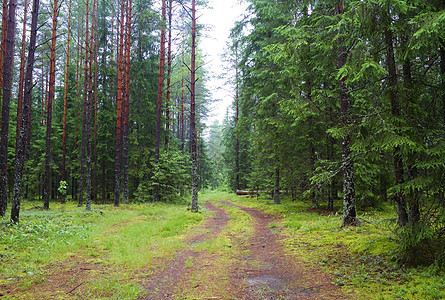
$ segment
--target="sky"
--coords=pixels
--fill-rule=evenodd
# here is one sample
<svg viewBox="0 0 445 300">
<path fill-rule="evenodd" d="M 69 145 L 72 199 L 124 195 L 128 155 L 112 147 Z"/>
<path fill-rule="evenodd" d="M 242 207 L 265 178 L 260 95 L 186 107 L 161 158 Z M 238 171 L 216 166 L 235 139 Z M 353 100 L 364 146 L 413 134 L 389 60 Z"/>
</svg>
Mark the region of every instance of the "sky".
<svg viewBox="0 0 445 300">
<path fill-rule="evenodd" d="M 224 118 L 228 107 L 231 105 L 235 95 L 235 87 L 233 83 L 233 78 L 235 74 L 235 70 L 231 68 L 230 64 L 224 60 L 223 55 L 228 49 L 230 29 L 233 28 L 236 21 L 240 21 L 248 5 L 239 0 L 209 0 L 208 8 L 201 8 L 197 11 L 198 23 L 206 25 L 206 29 L 201 38 L 199 47 L 204 53 L 205 57 L 205 68 L 208 72 L 210 77 L 207 84 L 212 100 L 218 100 L 210 106 L 210 113 L 208 119 L 204 122 L 209 126 L 218 120 L 221 123 Z"/>
</svg>

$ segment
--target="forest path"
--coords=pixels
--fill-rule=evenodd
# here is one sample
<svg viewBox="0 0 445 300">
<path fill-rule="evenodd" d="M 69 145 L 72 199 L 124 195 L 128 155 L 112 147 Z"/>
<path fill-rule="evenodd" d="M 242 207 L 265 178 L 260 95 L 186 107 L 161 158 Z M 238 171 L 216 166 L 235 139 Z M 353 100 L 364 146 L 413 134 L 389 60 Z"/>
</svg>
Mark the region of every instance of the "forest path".
<svg viewBox="0 0 445 300">
<path fill-rule="evenodd" d="M 284 237 L 275 227 L 282 221 L 275 216 L 267 214 L 256 209 L 240 206 L 224 200 L 219 200 L 205 203 L 207 210 L 212 211 L 212 215 L 186 239 L 187 249 L 177 253 L 173 259 L 162 266 L 161 261 L 153 273 L 147 280 L 146 285 L 148 296 L 144 299 L 347 299 L 338 287 L 332 284 L 331 276 L 323 272 L 319 268 L 315 268 L 301 262 L 295 257 L 286 252 L 280 241 Z"/>
</svg>

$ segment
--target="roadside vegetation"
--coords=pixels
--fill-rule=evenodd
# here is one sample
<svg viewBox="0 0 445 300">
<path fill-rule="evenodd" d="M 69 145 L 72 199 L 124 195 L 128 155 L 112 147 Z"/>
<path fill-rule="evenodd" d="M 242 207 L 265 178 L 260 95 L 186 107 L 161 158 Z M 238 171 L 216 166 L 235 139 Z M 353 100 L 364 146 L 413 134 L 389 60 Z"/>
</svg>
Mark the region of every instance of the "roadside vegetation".
<svg viewBox="0 0 445 300">
<path fill-rule="evenodd" d="M 145 291 L 138 281 L 151 273 L 149 267 L 153 259 L 173 254 L 178 249 L 182 247 L 181 239 L 190 227 L 198 223 L 204 218 L 205 214 L 194 214 L 188 211 L 186 204 L 168 204 L 164 203 L 124 205 L 118 208 L 107 206 L 97 206 L 89 212 L 77 207 L 74 203 L 56 204 L 48 211 L 42 211 L 35 202 L 25 202 L 21 223 L 14 225 L 3 218 L 0 231 L 0 292 L 7 300 L 9 295 L 13 298 L 21 297 L 25 298 L 32 294 L 35 299 L 39 289 L 32 289 L 33 286 L 45 283 L 49 280 L 47 276 L 54 272 L 61 272 L 81 264 L 83 269 L 92 269 L 87 265 L 98 266 L 99 275 L 77 288 L 90 298 L 133 299 L 144 295 Z M 62 299 L 76 295 L 77 289 L 68 294 L 69 290 L 62 291 Z M 72 281 L 71 287 L 76 288 L 76 282 L 71 278 L 61 278 L 61 280 Z"/>
<path fill-rule="evenodd" d="M 81 294 L 91 299 L 135 299 L 145 296 L 144 281 L 153 273 L 153 260 L 171 257 L 178 251 L 187 247 L 182 240 L 209 214 L 204 207 L 205 201 L 211 201 L 214 205 L 224 207 L 230 220 L 218 236 L 192 246 L 194 250 L 218 255 L 219 259 L 213 262 L 215 272 L 207 274 L 193 274 L 197 281 L 218 278 L 225 282 L 221 289 L 226 288 L 227 275 L 221 276 L 238 254 L 244 251 L 237 242 L 252 235 L 251 217 L 235 207 L 220 202 L 225 201 L 261 210 L 277 216 L 268 226 L 281 235 L 286 251 L 296 259 L 320 268 L 333 275 L 333 282 L 353 298 L 366 299 L 445 299 L 445 273 L 438 263 L 427 266 L 407 266 L 397 263 L 397 256 L 400 249 L 394 208 L 388 204 L 382 209 L 370 209 L 357 213 L 361 224 L 356 227 L 342 227 L 341 211 L 332 212 L 322 209 L 308 209 L 311 203 L 304 201 L 294 201 L 284 196 L 280 205 L 273 205 L 273 201 L 263 194 L 259 199 L 239 197 L 233 194 L 218 192 L 208 192 L 200 195 L 201 213 L 195 214 L 188 211 L 186 203 L 153 203 L 124 205 L 118 208 L 107 206 L 97 206 L 89 212 L 70 203 L 53 205 L 50 211 L 42 211 L 35 202 L 25 202 L 21 222 L 15 226 L 3 219 L 0 230 L 0 292 L 5 299 L 36 298 L 50 291 L 61 298 L 74 298 Z M 75 268 L 89 270 L 90 281 L 84 278 L 81 287 L 68 271 Z M 57 290 L 51 278 L 54 273 L 60 273 L 57 280 L 64 281 L 71 288 Z M 196 270 L 199 262 L 191 258 L 185 261 L 186 268 Z"/>
</svg>

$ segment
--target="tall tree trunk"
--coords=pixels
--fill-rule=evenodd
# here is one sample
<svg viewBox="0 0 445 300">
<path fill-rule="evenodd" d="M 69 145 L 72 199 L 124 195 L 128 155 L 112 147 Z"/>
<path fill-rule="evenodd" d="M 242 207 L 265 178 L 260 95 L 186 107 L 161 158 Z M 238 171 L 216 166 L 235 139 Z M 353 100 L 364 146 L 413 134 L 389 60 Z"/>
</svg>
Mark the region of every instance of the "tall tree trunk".
<svg viewBox="0 0 445 300">
<path fill-rule="evenodd" d="M 94 0 L 93 3 L 92 18 L 90 40 L 90 44 L 88 48 L 89 53 L 88 88 L 87 111 L 86 141 L 86 158 L 87 163 L 86 182 L 86 209 L 87 211 L 91 210 L 91 190 L 92 192 L 91 181 L 92 164 L 91 155 L 91 108 L 92 104 L 93 82 L 93 68 L 92 68 L 94 57 L 94 42 L 95 30 L 96 4 L 96 0 Z"/>
<path fill-rule="evenodd" d="M 62 145 L 62 158 L 61 173 L 62 181 L 67 181 L 66 170 L 66 152 L 67 116 L 67 104 L 69 79 L 68 74 L 69 76 L 69 65 L 70 53 L 71 21 L 71 7 L 73 1 L 69 0 L 68 17 L 67 39 L 66 54 L 66 62 L 64 78 L 64 103 L 63 122 Z M 65 203 L 66 196 L 62 193 L 62 203 Z"/>
<path fill-rule="evenodd" d="M 32 81 L 34 64 L 35 58 L 34 60 L 36 46 L 37 28 L 39 9 L 39 0 L 33 0 L 32 16 L 31 23 L 31 33 L 29 42 L 27 63 L 24 86 L 24 91 L 23 112 L 20 132 L 16 149 L 16 156 L 14 174 L 14 180 L 13 196 L 11 212 L 11 221 L 15 223 L 19 223 L 20 204 L 22 184 L 23 169 L 28 145 L 27 140 L 28 131 L 30 130 L 30 108 L 32 101 L 32 88 L 33 86 Z"/>
<path fill-rule="evenodd" d="M 125 52 L 125 81 L 124 114 L 124 124 L 123 147 L 123 202 L 128 204 L 129 200 L 128 172 L 129 166 L 129 112 L 130 80 L 131 46 L 131 24 L 132 4 L 132 0 L 128 0 L 126 22 L 126 29 Z"/>
<path fill-rule="evenodd" d="M 172 4 L 173 0 L 168 0 L 169 5 L 168 10 L 168 41 L 167 64 L 167 82 L 166 105 L 166 136 L 165 141 L 167 152 L 169 148 L 170 136 L 170 112 L 171 90 L 171 76 L 172 54 Z"/>
<path fill-rule="evenodd" d="M 44 209 L 49 209 L 49 201 L 51 196 L 50 192 L 51 170 L 50 166 L 51 156 L 51 143 L 52 109 L 52 105 L 55 95 L 55 76 L 56 68 L 55 64 L 56 36 L 57 25 L 58 9 L 58 0 L 54 0 L 52 26 L 52 33 L 50 53 L 50 73 L 47 108 L 46 133 L 46 145 L 45 168 L 45 179 L 44 200 L 44 204 L 43 202 Z"/>
<path fill-rule="evenodd" d="M 411 59 L 406 59 L 403 64 L 403 77 L 407 103 L 409 105 L 412 101 L 412 93 L 413 85 L 411 67 Z M 409 203 L 409 221 L 414 224 L 420 220 L 420 208 L 419 197 L 418 192 L 415 190 L 411 192 Z M 417 158 L 415 154 L 410 154 L 409 157 L 410 162 L 408 166 L 408 172 L 410 181 L 414 179 L 418 176 L 418 171 L 415 165 Z M 408 38 L 404 35 L 402 43 L 407 47 Z"/>
<path fill-rule="evenodd" d="M 393 45 L 393 38 L 392 31 L 385 29 L 384 35 L 385 37 L 387 66 L 388 70 L 389 82 L 388 87 L 391 106 L 391 113 L 396 118 L 400 117 L 401 109 L 396 89 L 397 87 L 397 79 L 396 66 Z M 404 180 L 403 169 L 404 169 L 401 148 L 397 145 L 393 151 L 393 161 L 394 169 L 395 185 L 403 184 Z M 405 226 L 408 222 L 408 216 L 406 208 L 406 201 L 404 196 L 400 192 L 396 192 L 394 197 L 398 207 L 398 222 L 399 226 Z"/>
<path fill-rule="evenodd" d="M 78 205 L 80 208 L 83 204 L 85 173 L 85 161 L 87 142 L 87 132 L 88 112 L 88 107 L 87 103 L 88 99 L 88 87 L 89 55 L 89 0 L 86 0 L 85 16 L 86 20 L 85 29 L 85 51 L 84 74 L 84 84 L 83 95 L 82 118 L 82 137 L 81 148 L 80 171 L 79 186 Z"/>
<path fill-rule="evenodd" d="M 350 147 L 351 139 L 349 135 L 348 135 L 343 138 L 342 149 L 343 171 L 343 226 L 354 225 L 357 223 L 356 215 L 355 194 L 354 167 L 353 159 L 350 157 L 351 153 Z M 348 127 L 351 123 L 350 116 L 350 98 L 346 84 L 346 77 L 344 76 L 339 79 L 340 94 L 340 103 L 342 122 L 344 127 Z M 339 42 L 338 69 L 341 69 L 346 64 L 347 56 L 346 48 L 343 44 L 343 42 L 340 38 Z M 340 0 L 336 9 L 336 14 L 343 14 L 343 1 Z"/>
<path fill-rule="evenodd" d="M 239 98 L 238 85 L 237 83 L 235 94 L 236 92 L 235 101 L 236 110 L 235 123 L 235 189 L 238 190 L 240 189 L 240 168 L 239 149 L 240 144 L 239 141 L 239 131 L 238 127 L 239 115 Z M 238 78 L 238 69 L 236 69 L 236 81 Z"/>
<path fill-rule="evenodd" d="M 117 102 L 117 109 L 116 132 L 116 150 L 115 173 L 114 203 L 116 207 L 120 205 L 120 195 L 121 173 L 122 152 L 123 114 L 123 100 L 123 81 L 124 69 L 123 65 L 124 61 L 124 26 L 125 4 L 125 0 L 121 0 L 121 9 L 119 41 L 118 68 L 118 79 Z"/>
<path fill-rule="evenodd" d="M 76 42 L 77 47 L 76 66 L 76 97 L 79 98 L 80 96 L 80 86 L 81 58 L 82 54 L 80 50 L 82 48 L 81 46 L 83 43 L 82 36 L 83 38 L 83 27 L 79 25 L 84 23 L 83 22 L 83 17 L 82 20 L 78 20 L 78 25 L 77 44 Z"/>
<path fill-rule="evenodd" d="M 191 55 L 191 85 L 190 89 L 191 93 L 190 121 L 190 128 L 192 137 L 191 140 L 192 171 L 192 201 L 191 212 L 198 212 L 198 165 L 197 158 L 198 160 L 197 149 L 197 138 L 195 114 L 195 85 L 196 81 L 195 77 L 196 69 L 195 63 L 196 57 L 196 15 L 195 0 L 192 0 L 192 32 Z"/>
<path fill-rule="evenodd" d="M 17 148 L 21 125 L 22 118 L 23 102 L 23 87 L 24 83 L 25 63 L 25 50 L 26 34 L 27 14 L 27 10 L 28 2 L 29 1 L 25 0 L 24 4 L 23 17 L 23 28 L 22 32 L 21 51 L 20 69 L 19 82 L 18 99 L 17 104 L 17 114 L 16 137 L 16 148 Z"/>
<path fill-rule="evenodd" d="M 2 9 L 2 26 L 0 50 L 0 89 L 1 93 L 3 91 L 4 79 L 4 61 L 6 53 L 6 42 L 7 36 L 8 14 L 8 2 L 9 1 L 5 0 L 2 3 L 3 8 Z M 0 123 L 0 127 L 1 129 L 1 125 Z"/>
<path fill-rule="evenodd" d="M 180 115 L 181 123 L 181 134 L 180 132 L 181 138 L 181 151 L 184 155 L 185 145 L 185 131 L 184 108 L 184 78 L 182 78 L 181 83 L 181 117 Z M 184 63 L 184 55 L 182 59 L 183 61 L 183 65 Z"/>
<path fill-rule="evenodd" d="M 165 32 L 166 10 L 166 6 L 165 1 L 167 0 L 162 0 L 162 13 L 160 50 L 159 65 L 158 85 L 157 106 L 156 124 L 155 143 L 155 168 L 157 168 L 159 164 L 160 150 L 160 144 L 161 122 L 162 94 L 163 88 L 163 78 L 165 62 Z M 156 184 L 154 185 L 153 198 L 154 202 L 160 201 L 159 190 L 158 185 Z"/>
<path fill-rule="evenodd" d="M 9 114 L 10 112 L 10 102 L 12 90 L 14 55 L 15 32 L 16 26 L 16 0 L 10 0 L 8 10 L 7 36 L 6 41 L 6 49 L 3 67 L 4 80 L 2 100 L 2 117 L 0 135 L 0 215 L 4 217 L 7 207 L 7 171 L 8 149 Z"/>
<path fill-rule="evenodd" d="M 95 204 L 99 204 L 98 203 L 97 197 L 98 193 L 97 186 L 98 188 L 97 173 L 97 164 L 98 160 L 97 155 L 97 132 L 98 110 L 98 105 L 97 101 L 98 95 L 98 44 L 97 29 L 95 32 L 95 48 L 94 67 L 95 65 L 94 74 L 94 116 L 93 151 L 94 166 L 93 173 L 93 186 L 92 195 Z"/>
</svg>

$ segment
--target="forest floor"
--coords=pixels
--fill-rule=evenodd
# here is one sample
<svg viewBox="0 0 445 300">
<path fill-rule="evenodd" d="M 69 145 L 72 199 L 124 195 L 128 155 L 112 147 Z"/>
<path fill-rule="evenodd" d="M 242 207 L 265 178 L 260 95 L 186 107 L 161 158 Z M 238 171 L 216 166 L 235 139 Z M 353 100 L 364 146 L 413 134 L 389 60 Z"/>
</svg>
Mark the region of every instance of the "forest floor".
<svg viewBox="0 0 445 300">
<path fill-rule="evenodd" d="M 265 299 L 445 299 L 445 278 L 443 271 L 435 266 L 407 268 L 391 262 L 389 255 L 397 245 L 391 227 L 387 225 L 393 214 L 390 209 L 360 212 L 361 227 L 341 228 L 341 214 L 320 209 L 308 209 L 309 203 L 284 199 L 282 205 L 273 205 L 269 199 L 250 199 L 220 192 L 200 194 L 201 213 L 190 213 L 186 203 L 151 203 L 122 205 L 119 209 L 109 205 L 97 205 L 89 213 L 72 202 L 65 204 L 54 203 L 49 211 L 41 210 L 36 202 L 25 203 L 20 224 L 12 226 L 5 218 L 0 221 L 0 296 L 2 300 L 19 299 Z"/>
</svg>

